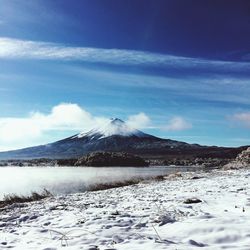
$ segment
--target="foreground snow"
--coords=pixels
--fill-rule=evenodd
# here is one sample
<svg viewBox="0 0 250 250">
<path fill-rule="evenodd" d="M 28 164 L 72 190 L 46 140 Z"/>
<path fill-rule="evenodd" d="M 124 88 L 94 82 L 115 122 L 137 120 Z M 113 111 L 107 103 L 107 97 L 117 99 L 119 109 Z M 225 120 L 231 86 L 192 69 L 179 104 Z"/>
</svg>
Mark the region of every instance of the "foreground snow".
<svg viewBox="0 0 250 250">
<path fill-rule="evenodd" d="M 0 249 L 12 248 L 17 249 L 41 249 L 45 250 L 64 249 L 107 249 L 128 250 L 167 249 L 196 249 L 201 247 L 205 249 L 250 249 L 250 198 L 249 194 L 250 188 L 250 171 L 246 170 L 236 171 L 214 171 L 210 173 L 186 173 L 180 177 L 171 175 L 164 181 L 148 183 L 102 191 L 60 196 L 33 203 L 26 204 L 22 207 L 13 204 L 10 209 L 0 211 Z M 199 203 L 187 204 L 183 202 L 189 198 L 197 198 L 203 201 Z M 195 176 L 202 177 L 191 179 Z"/>
</svg>

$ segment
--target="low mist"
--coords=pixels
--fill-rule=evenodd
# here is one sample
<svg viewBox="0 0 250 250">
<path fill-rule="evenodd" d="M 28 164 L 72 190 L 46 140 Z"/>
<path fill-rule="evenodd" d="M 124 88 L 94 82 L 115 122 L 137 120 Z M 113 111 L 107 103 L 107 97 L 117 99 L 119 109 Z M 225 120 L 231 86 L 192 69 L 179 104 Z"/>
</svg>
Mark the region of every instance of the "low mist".
<svg viewBox="0 0 250 250">
<path fill-rule="evenodd" d="M 88 191 L 92 186 L 100 184 L 105 184 L 117 182 L 122 182 L 134 179 L 143 178 L 147 178 L 166 174 L 176 172 L 176 168 L 157 167 L 151 168 L 141 168 L 131 167 L 127 168 L 117 167 L 83 167 L 79 168 L 73 167 L 2 167 L 0 170 L 0 200 L 7 194 L 28 195 L 33 191 L 42 192 L 45 188 L 53 194 L 64 194 Z"/>
</svg>

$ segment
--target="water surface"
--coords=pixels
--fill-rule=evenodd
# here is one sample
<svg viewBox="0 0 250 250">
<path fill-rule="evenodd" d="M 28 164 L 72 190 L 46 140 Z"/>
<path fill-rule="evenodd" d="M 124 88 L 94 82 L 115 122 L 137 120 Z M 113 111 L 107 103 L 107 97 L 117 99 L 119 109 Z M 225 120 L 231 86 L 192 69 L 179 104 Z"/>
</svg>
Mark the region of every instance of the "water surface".
<svg viewBox="0 0 250 250">
<path fill-rule="evenodd" d="M 102 183 L 108 183 L 124 181 L 136 178 L 146 178 L 173 173 L 177 171 L 191 171 L 196 168 L 184 167 L 146 167 L 148 168 L 131 167 L 127 168 L 123 167 L 52 167 L 0 167 L 0 199 L 2 199 L 4 195 L 8 194 L 29 195 L 32 191 L 41 192 L 44 188 L 55 194 L 63 194 L 87 191 L 90 186 Z"/>
</svg>

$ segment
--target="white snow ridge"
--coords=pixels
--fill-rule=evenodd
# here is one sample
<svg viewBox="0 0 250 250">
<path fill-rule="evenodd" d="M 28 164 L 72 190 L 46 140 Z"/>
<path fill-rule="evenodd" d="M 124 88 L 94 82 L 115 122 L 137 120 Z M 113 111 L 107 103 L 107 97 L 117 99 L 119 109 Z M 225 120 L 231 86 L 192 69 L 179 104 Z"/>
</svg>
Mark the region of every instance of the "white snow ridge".
<svg viewBox="0 0 250 250">
<path fill-rule="evenodd" d="M 88 132 L 82 132 L 72 138 L 81 138 L 86 136 L 91 137 L 95 137 L 96 135 L 100 135 L 99 139 L 102 139 L 111 136 L 115 135 L 124 136 L 133 136 L 142 137 L 146 137 L 148 136 L 144 133 L 130 126 L 126 123 L 120 119 L 116 118 L 111 118 L 111 119 L 105 126 L 95 129 L 93 129 Z"/>
</svg>

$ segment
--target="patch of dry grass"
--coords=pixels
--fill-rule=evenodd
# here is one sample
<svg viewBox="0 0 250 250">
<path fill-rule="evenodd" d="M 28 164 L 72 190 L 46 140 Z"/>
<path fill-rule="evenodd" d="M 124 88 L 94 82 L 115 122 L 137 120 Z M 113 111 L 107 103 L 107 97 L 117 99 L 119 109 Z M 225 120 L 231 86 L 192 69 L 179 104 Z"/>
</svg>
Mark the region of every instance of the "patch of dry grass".
<svg viewBox="0 0 250 250">
<path fill-rule="evenodd" d="M 44 199 L 53 195 L 47 190 L 45 188 L 42 193 L 32 192 L 31 195 L 27 196 L 23 196 L 23 195 L 20 196 L 16 194 L 9 194 L 4 196 L 3 200 L 0 201 L 0 208 L 3 207 L 8 206 L 6 205 L 11 205 L 15 203 L 22 203 L 36 201 Z"/>
<path fill-rule="evenodd" d="M 131 180 L 118 181 L 107 183 L 100 183 L 92 185 L 88 187 L 88 191 L 97 191 L 109 189 L 121 187 L 133 185 L 138 184 L 145 181 L 163 181 L 165 177 L 166 176 L 160 175 L 159 176 L 151 177 L 139 178 L 129 179 Z"/>
</svg>

